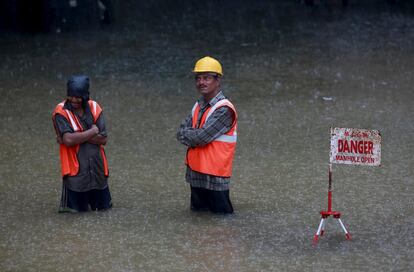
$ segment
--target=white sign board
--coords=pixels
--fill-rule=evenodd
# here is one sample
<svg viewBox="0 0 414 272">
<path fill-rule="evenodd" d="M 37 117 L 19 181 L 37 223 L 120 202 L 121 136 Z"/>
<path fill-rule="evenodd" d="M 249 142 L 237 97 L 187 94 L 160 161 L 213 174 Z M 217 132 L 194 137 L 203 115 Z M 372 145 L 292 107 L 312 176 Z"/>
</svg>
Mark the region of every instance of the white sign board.
<svg viewBox="0 0 414 272">
<path fill-rule="evenodd" d="M 340 164 L 364 165 L 375 166 L 380 166 L 381 162 L 381 136 L 378 130 L 370 130 L 350 128 L 331 128 L 331 133 L 330 162 Z"/>
</svg>

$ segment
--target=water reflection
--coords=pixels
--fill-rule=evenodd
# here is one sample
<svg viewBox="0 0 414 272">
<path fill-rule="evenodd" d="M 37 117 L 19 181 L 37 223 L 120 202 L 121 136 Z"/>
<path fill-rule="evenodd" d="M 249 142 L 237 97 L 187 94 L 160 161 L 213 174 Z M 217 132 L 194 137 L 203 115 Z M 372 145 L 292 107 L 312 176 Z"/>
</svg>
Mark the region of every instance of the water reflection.
<svg viewBox="0 0 414 272">
<path fill-rule="evenodd" d="M 330 271 L 334 269 L 370 271 L 396 270 L 409 271 L 414 265 L 412 259 L 413 232 L 412 141 L 414 112 L 412 108 L 413 34 L 414 20 L 411 15 L 382 8 L 351 8 L 343 15 L 330 20 L 322 7 L 312 10 L 305 9 L 296 2 L 259 1 L 235 7 L 232 1 L 213 1 L 206 13 L 195 4 L 182 16 L 172 16 L 178 10 L 186 11 L 183 2 L 161 8 L 153 1 L 140 3 L 147 6 L 148 16 L 132 19 L 122 27 L 99 32 L 66 33 L 61 35 L 34 35 L 0 34 L 0 135 L 2 142 L 0 157 L 0 271 L 98 271 L 266 271 Z M 234 217 L 217 218 L 209 214 L 195 215 L 189 211 L 189 191 L 184 180 L 183 148 L 175 139 L 176 128 L 197 96 L 190 71 L 195 59 L 209 52 L 224 61 L 224 90 L 237 107 L 240 115 L 238 148 L 235 159 L 232 198 L 236 213 Z M 60 185 L 57 147 L 50 118 L 51 110 L 65 95 L 64 86 L 67 76 L 75 72 L 91 75 L 93 98 L 103 105 L 109 132 L 108 152 L 114 207 L 110 212 L 62 216 L 57 214 Z M 320 219 L 318 212 L 326 208 L 327 170 L 330 125 L 381 130 L 383 137 L 383 166 L 379 168 L 334 166 L 334 208 L 341 211 L 354 240 L 348 243 L 333 222 L 316 249 L 311 247 L 312 238 Z M 157 21 L 148 17 L 164 13 Z M 209 14 L 217 14 L 208 22 Z"/>
</svg>

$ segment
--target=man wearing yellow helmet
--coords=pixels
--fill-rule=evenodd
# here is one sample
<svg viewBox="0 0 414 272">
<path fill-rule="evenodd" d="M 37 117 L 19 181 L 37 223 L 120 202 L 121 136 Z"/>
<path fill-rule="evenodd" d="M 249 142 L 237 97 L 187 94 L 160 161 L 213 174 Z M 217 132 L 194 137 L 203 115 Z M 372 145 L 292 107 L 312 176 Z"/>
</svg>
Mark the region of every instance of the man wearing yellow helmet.
<svg viewBox="0 0 414 272">
<path fill-rule="evenodd" d="M 186 181 L 190 184 L 191 192 L 191 209 L 195 211 L 209 210 L 215 213 L 233 213 L 233 209 L 229 194 L 229 187 L 233 160 L 236 146 L 237 134 L 237 113 L 234 106 L 223 94 L 221 88 L 221 78 L 223 74 L 221 65 L 216 59 L 207 56 L 197 61 L 193 70 L 195 77 L 195 83 L 197 89 L 201 95 L 200 99 L 195 103 L 191 112 L 188 116 L 181 124 L 177 134 L 177 138 L 180 142 L 188 147 L 186 158 Z"/>
</svg>

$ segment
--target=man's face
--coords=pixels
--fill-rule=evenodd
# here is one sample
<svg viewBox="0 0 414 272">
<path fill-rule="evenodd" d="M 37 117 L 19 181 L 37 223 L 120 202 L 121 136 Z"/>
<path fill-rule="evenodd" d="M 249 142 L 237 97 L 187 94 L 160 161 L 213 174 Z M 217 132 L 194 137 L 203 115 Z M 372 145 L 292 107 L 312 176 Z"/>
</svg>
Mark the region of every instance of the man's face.
<svg viewBox="0 0 414 272">
<path fill-rule="evenodd" d="M 205 98 L 210 99 L 212 98 L 218 93 L 220 85 L 220 79 L 216 74 L 212 73 L 197 73 L 195 77 L 196 88 Z"/>
<path fill-rule="evenodd" d="M 81 97 L 73 96 L 68 96 L 67 99 L 71 105 L 72 105 L 73 109 L 80 109 L 82 106 L 82 99 Z"/>
</svg>

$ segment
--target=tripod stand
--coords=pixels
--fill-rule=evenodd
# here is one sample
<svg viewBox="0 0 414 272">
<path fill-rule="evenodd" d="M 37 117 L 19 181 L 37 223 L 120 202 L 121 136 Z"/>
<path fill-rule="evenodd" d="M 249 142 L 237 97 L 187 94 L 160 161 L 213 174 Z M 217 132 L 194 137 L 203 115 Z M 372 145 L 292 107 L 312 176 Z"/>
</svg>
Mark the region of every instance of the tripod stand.
<svg viewBox="0 0 414 272">
<path fill-rule="evenodd" d="M 338 219 L 338 221 L 344 232 L 347 240 L 351 240 L 351 236 L 349 232 L 348 232 L 340 218 L 341 214 L 339 211 L 332 211 L 332 164 L 329 164 L 329 176 L 328 197 L 328 210 L 326 211 L 322 211 L 320 212 L 321 216 L 322 217 L 320 222 L 316 233 L 313 240 L 313 245 L 316 245 L 320 236 L 324 234 L 326 222 L 327 218 L 331 216 L 332 215 L 334 219 Z"/>
</svg>

